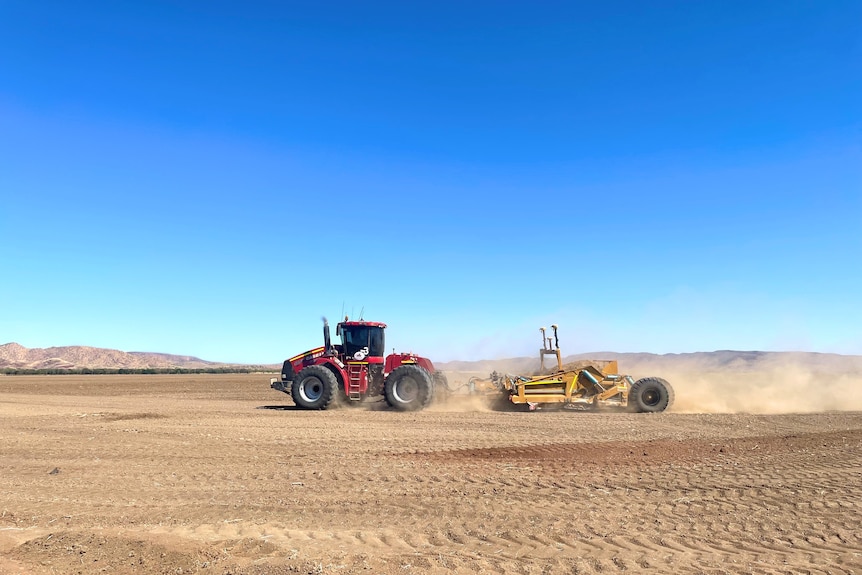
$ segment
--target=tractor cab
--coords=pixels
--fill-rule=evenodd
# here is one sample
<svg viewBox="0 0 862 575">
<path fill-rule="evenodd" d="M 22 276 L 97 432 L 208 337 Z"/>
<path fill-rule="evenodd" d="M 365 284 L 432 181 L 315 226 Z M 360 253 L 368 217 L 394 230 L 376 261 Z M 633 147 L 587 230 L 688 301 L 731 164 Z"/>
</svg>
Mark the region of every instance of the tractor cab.
<svg viewBox="0 0 862 575">
<path fill-rule="evenodd" d="M 340 335 L 342 339 L 341 351 L 347 361 L 366 361 L 370 363 L 383 363 L 385 348 L 384 332 L 386 325 L 378 322 L 346 321 L 337 324 L 336 335 Z"/>
</svg>

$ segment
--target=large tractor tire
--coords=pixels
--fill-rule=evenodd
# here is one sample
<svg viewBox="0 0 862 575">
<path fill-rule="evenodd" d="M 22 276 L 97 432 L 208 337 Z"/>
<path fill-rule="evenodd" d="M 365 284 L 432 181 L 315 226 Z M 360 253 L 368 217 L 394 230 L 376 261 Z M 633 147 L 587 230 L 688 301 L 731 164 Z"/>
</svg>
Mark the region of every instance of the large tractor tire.
<svg viewBox="0 0 862 575">
<path fill-rule="evenodd" d="M 637 380 L 632 386 L 629 393 L 628 404 L 631 410 L 637 412 L 644 412 L 651 413 L 660 412 L 670 408 L 674 400 L 674 391 L 668 382 L 662 378 L 652 377 L 648 377 Z"/>
<path fill-rule="evenodd" d="M 301 408 L 313 410 L 323 410 L 333 404 L 337 396 L 339 384 L 334 374 L 323 366 L 318 365 L 306 367 L 296 375 L 291 388 L 291 395 L 295 404 Z"/>
<path fill-rule="evenodd" d="M 386 380 L 384 387 L 384 395 L 387 402 L 391 407 L 401 411 L 414 411 L 426 408 L 434 400 L 434 385 L 430 376 L 427 371 L 416 365 L 403 365 L 393 370 Z"/>
</svg>

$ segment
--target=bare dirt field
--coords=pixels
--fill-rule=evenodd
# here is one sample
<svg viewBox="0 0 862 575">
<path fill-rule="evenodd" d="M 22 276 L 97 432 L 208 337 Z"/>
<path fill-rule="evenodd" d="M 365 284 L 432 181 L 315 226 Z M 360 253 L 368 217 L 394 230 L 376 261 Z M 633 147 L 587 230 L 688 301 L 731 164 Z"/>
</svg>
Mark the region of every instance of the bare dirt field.
<svg viewBox="0 0 862 575">
<path fill-rule="evenodd" d="M 375 573 L 862 573 L 862 412 L 788 414 L 668 413 L 656 414 L 544 412 L 504 413 L 455 403 L 415 414 L 357 407 L 312 413 L 292 409 L 288 396 L 269 389 L 267 375 L 0 377 L 0 574 L 147 573 L 186 574 Z"/>
</svg>

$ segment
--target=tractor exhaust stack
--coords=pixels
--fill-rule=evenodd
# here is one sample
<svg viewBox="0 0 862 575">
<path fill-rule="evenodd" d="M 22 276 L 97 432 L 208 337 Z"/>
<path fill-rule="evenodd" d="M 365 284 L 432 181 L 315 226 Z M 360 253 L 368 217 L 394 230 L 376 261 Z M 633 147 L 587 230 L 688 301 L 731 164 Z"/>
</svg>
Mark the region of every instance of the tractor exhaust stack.
<svg viewBox="0 0 862 575">
<path fill-rule="evenodd" d="M 330 330 L 327 318 L 322 316 L 322 319 L 324 324 L 323 328 L 324 342 L 324 354 L 329 355 L 331 351 L 331 343 Z"/>
</svg>

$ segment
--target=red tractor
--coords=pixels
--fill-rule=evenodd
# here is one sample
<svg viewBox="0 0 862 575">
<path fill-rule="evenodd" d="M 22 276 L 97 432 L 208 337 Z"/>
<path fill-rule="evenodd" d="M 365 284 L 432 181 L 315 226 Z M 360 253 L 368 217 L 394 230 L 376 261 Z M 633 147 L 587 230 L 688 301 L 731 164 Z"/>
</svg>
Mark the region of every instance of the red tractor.
<svg viewBox="0 0 862 575">
<path fill-rule="evenodd" d="M 382 395 L 390 406 L 401 411 L 424 410 L 434 399 L 436 386 L 448 387 L 445 376 L 436 370 L 429 359 L 410 353 L 394 353 L 384 357 L 384 332 L 386 325 L 380 322 L 350 321 L 346 318 L 337 325 L 336 332 L 343 339 L 340 345 L 331 343 L 329 325 L 324 317 L 324 345 L 294 356 L 284 362 L 280 381 L 277 377 L 271 380 L 271 388 L 290 394 L 295 404 L 300 408 L 318 410 L 326 409 L 334 404 L 360 402 L 369 397 Z"/>
</svg>

